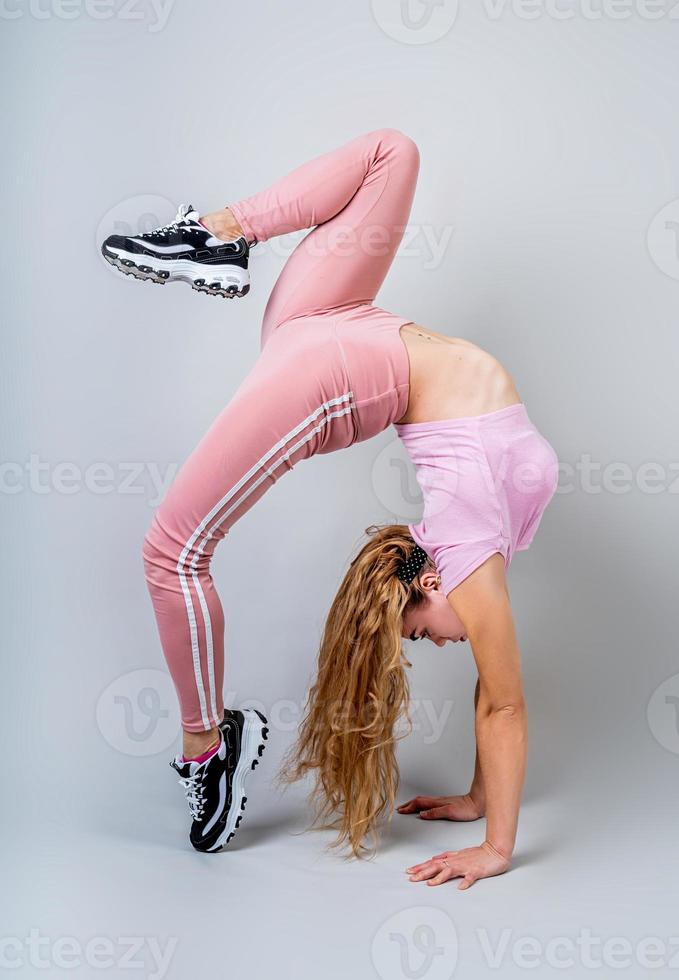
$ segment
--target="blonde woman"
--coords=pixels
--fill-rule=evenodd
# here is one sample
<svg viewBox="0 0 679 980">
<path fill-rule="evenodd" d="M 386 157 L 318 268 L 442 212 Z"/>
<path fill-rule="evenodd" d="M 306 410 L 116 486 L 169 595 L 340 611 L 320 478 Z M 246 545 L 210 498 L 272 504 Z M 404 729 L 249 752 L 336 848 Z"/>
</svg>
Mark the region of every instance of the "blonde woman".
<svg viewBox="0 0 679 980">
<path fill-rule="evenodd" d="M 321 641 L 317 679 L 309 694 L 302 726 L 278 776 L 285 784 L 312 773 L 315 822 L 338 830 L 335 842 L 359 857 L 378 835 L 381 818 L 392 815 L 398 783 L 396 722 L 407 714 L 408 686 L 402 640 L 427 638 L 437 644 L 469 640 L 479 673 L 476 696 L 477 761 L 473 784 L 465 797 L 416 798 L 398 809 L 456 820 L 486 817 L 486 834 L 478 847 L 438 855 L 410 869 L 412 879 L 436 883 L 462 876 L 462 886 L 508 869 L 514 845 L 526 759 L 526 717 L 519 654 L 504 573 L 515 551 L 528 547 L 556 485 L 556 453 L 531 422 L 510 375 L 488 352 L 465 340 L 435 333 L 375 305 L 375 299 L 400 242 L 410 213 L 420 157 L 414 141 L 396 129 L 380 129 L 360 136 L 299 167 L 263 191 L 202 217 L 190 207 L 181 208 L 174 222 L 144 236 L 112 236 L 101 245 L 104 256 L 120 271 L 162 284 L 180 280 L 205 293 L 233 298 L 249 291 L 248 253 L 254 244 L 297 229 L 313 228 L 291 254 L 268 300 L 261 332 L 261 352 L 252 370 L 184 464 L 153 519 L 142 548 L 146 574 L 162 645 L 182 709 L 183 751 L 172 763 L 184 788 L 192 820 L 190 841 L 197 850 L 216 851 L 230 842 L 245 807 L 245 780 L 264 750 L 268 728 L 261 712 L 223 708 L 224 614 L 209 570 L 213 550 L 239 517 L 301 459 L 346 448 L 394 425 L 417 469 L 424 496 L 424 515 L 418 524 L 368 528 L 369 538 L 351 563 L 330 610 Z M 514 478 L 528 464 L 530 480 Z"/>
</svg>

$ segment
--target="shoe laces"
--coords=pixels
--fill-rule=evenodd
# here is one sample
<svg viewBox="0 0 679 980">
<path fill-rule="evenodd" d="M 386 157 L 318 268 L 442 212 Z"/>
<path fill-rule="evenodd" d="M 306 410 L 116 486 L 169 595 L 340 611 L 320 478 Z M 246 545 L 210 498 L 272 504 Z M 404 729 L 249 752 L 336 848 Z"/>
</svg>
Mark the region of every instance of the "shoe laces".
<svg viewBox="0 0 679 980">
<path fill-rule="evenodd" d="M 193 209 L 191 205 L 187 205 L 181 204 L 173 221 L 150 232 L 144 233 L 139 236 L 141 238 L 152 238 L 158 236 L 167 237 L 170 232 L 174 232 L 178 230 L 180 224 L 190 224 L 191 220 L 187 216 Z"/>
<path fill-rule="evenodd" d="M 194 773 L 186 777 L 180 777 L 178 782 L 183 787 L 191 815 L 194 820 L 200 820 L 202 816 L 205 803 L 203 792 L 204 794 L 203 772 L 199 770 Z"/>
</svg>

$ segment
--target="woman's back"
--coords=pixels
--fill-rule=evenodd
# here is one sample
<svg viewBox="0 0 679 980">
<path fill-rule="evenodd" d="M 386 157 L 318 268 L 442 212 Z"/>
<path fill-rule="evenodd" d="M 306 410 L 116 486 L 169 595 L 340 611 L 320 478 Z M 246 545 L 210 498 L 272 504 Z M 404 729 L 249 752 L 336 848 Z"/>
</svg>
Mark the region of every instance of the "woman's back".
<svg viewBox="0 0 679 980">
<path fill-rule="evenodd" d="M 453 338 L 428 330 L 412 322 L 401 327 L 400 334 L 406 347 L 410 363 L 410 395 L 406 413 L 398 420 L 401 424 L 474 416 L 497 410 L 521 400 L 512 377 L 505 367 L 491 354 L 474 344 L 461 338 Z"/>
</svg>

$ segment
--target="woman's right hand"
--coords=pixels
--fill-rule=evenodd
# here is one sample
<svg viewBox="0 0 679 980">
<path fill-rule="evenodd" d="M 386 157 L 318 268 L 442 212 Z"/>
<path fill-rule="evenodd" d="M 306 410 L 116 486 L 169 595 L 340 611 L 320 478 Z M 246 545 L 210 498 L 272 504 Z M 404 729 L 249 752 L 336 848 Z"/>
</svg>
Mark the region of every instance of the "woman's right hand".
<svg viewBox="0 0 679 980">
<path fill-rule="evenodd" d="M 403 814 L 418 813 L 420 818 L 432 820 L 441 819 L 456 821 L 470 821 L 478 819 L 484 816 L 485 808 L 479 803 L 475 801 L 469 793 L 462 796 L 418 796 L 397 807 L 397 812 Z"/>
</svg>

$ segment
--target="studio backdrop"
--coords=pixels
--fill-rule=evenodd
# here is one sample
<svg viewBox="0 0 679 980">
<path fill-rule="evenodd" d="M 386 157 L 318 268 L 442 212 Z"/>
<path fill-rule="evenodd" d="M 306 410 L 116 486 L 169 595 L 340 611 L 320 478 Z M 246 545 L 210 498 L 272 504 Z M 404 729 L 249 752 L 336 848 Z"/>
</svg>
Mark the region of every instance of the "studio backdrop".
<svg viewBox="0 0 679 980">
<path fill-rule="evenodd" d="M 676 830 L 679 680 L 677 657 L 679 189 L 677 9 L 651 0 L 542 2 L 348 0 L 341 4 L 159 0 L 5 0 L 0 7 L 4 116 L 2 504 L 2 713 L 4 738 L 2 956 L 18 975 L 60 975 L 70 954 L 72 976 L 127 976 L 127 955 L 147 977 L 276 973 L 283 977 L 376 977 L 525 976 L 532 955 L 539 976 L 590 976 L 588 956 L 627 977 L 674 976 L 677 938 Z M 258 357 L 262 316 L 270 289 L 303 231 L 259 245 L 251 252 L 251 293 L 234 303 L 208 298 L 182 286 L 139 283 L 111 271 L 98 250 L 105 235 L 145 232 L 172 219 L 180 202 L 206 213 L 255 192 L 310 158 L 382 126 L 397 128 L 417 142 L 421 158 L 418 186 L 404 239 L 376 303 L 429 329 L 475 342 L 508 368 L 532 419 L 560 455 L 559 487 L 530 549 L 517 555 L 508 574 L 529 714 L 529 761 L 512 871 L 463 891 L 410 884 L 403 868 L 438 851 L 478 843 L 479 825 L 394 819 L 374 862 L 348 862 L 323 850 L 329 833 L 302 834 L 309 817 L 303 784 L 282 795 L 272 782 L 300 721 L 329 604 L 369 524 L 417 521 L 423 501 L 411 464 L 391 427 L 372 440 L 302 462 L 278 482 L 218 545 L 212 568 L 226 616 L 226 705 L 260 707 L 270 720 L 270 745 L 249 794 L 249 820 L 235 849 L 218 856 L 192 854 L 169 760 L 177 749 L 181 723 L 144 580 L 141 551 L 145 531 L 179 468 Z M 403 643 L 409 659 L 414 732 L 397 747 L 402 779 L 399 797 L 467 792 L 474 762 L 474 664 L 469 644 Z"/>
</svg>

